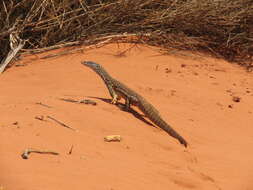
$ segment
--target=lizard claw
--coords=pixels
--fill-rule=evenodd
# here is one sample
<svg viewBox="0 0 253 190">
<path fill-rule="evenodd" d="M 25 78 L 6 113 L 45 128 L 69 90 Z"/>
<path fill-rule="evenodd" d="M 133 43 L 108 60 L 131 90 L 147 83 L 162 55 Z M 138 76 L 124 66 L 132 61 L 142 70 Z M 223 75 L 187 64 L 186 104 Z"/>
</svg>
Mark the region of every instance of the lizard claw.
<svg viewBox="0 0 253 190">
<path fill-rule="evenodd" d="M 112 99 L 111 104 L 116 104 L 117 102 L 117 100 L 116 99 Z"/>
</svg>

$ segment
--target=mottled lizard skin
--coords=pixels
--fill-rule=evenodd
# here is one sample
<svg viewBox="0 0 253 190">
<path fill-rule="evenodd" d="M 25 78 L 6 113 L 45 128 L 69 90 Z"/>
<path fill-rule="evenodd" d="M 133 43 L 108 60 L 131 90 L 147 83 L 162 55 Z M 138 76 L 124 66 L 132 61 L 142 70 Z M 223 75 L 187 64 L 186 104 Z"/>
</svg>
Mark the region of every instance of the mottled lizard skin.
<svg viewBox="0 0 253 190">
<path fill-rule="evenodd" d="M 81 63 L 86 66 L 87 66 L 96 72 L 103 80 L 107 87 L 112 98 L 111 104 L 116 104 L 119 99 L 120 101 L 120 97 L 125 99 L 125 106 L 126 110 L 129 110 L 130 106 L 130 105 L 134 105 L 138 107 L 152 122 L 165 131 L 170 135 L 175 138 L 182 144 L 183 144 L 186 148 L 188 144 L 185 139 L 181 136 L 169 125 L 162 119 L 158 111 L 140 95 L 122 83 L 112 78 L 102 66 L 94 62 L 90 61 L 85 61 Z"/>
</svg>

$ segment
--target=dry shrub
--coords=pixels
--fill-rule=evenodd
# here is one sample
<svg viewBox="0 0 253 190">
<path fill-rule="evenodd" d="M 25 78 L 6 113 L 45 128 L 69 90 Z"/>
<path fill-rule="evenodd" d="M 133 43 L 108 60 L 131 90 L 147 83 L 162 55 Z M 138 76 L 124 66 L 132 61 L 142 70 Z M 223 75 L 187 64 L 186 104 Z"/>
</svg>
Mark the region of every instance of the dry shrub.
<svg viewBox="0 0 253 190">
<path fill-rule="evenodd" d="M 28 40 L 24 50 L 43 48 L 77 41 L 86 44 L 92 44 L 97 43 L 106 36 L 125 34 L 136 34 L 137 38 L 124 38 L 125 41 L 140 43 L 145 43 L 161 47 L 168 50 L 172 48 L 184 50 L 207 52 L 217 57 L 221 57 L 232 62 L 238 62 L 245 65 L 250 65 L 252 60 L 253 50 L 253 0 L 141 0 L 33 0 L 6 0 L 0 3 L 0 60 L 6 55 L 9 50 L 9 34 L 14 31 L 19 33 L 20 38 Z"/>
</svg>

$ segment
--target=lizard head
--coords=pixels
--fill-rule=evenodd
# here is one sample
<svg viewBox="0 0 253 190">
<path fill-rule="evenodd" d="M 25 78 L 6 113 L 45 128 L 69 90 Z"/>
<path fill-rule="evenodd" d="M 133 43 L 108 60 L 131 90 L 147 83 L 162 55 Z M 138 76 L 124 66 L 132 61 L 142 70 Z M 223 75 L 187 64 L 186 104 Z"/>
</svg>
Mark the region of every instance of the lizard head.
<svg viewBox="0 0 253 190">
<path fill-rule="evenodd" d="M 82 64 L 94 70 L 95 71 L 99 70 L 100 68 L 101 70 L 101 66 L 98 64 L 94 62 L 90 61 L 85 61 L 81 62 Z"/>
</svg>

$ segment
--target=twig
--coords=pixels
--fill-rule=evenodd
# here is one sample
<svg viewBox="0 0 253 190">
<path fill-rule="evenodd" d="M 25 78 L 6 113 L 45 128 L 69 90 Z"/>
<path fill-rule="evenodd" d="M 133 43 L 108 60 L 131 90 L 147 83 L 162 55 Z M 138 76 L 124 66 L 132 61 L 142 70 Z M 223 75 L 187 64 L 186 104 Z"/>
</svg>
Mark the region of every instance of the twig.
<svg viewBox="0 0 253 190">
<path fill-rule="evenodd" d="M 65 101 L 68 102 L 76 103 L 85 104 L 97 105 L 97 103 L 95 101 L 87 99 L 81 100 L 80 101 L 72 99 L 59 98 L 59 100 Z"/>
<path fill-rule="evenodd" d="M 78 131 L 75 129 L 70 127 L 58 120 L 50 116 L 48 116 L 46 117 L 54 121 L 64 127 L 70 129 L 74 131 Z"/>
<path fill-rule="evenodd" d="M 15 67 L 21 67 L 26 66 L 26 64 L 15 64 Z"/>
<path fill-rule="evenodd" d="M 22 51 L 30 53 L 39 53 L 47 51 L 61 48 L 75 45 L 79 45 L 80 43 L 80 41 L 75 41 L 73 42 L 69 42 L 55 45 L 43 48 L 31 49 L 23 49 Z"/>
<path fill-rule="evenodd" d="M 73 149 L 73 145 L 72 145 L 68 153 L 69 155 L 72 154 Z"/>
<path fill-rule="evenodd" d="M 87 99 L 85 99 L 78 102 L 81 103 L 93 105 L 97 105 L 97 103 L 95 101 Z"/>
<path fill-rule="evenodd" d="M 135 33 L 124 33 L 122 34 L 117 34 L 109 35 L 97 38 L 96 40 L 101 40 L 110 38 L 109 39 L 121 38 L 130 37 L 134 37 L 141 36 L 139 37 L 143 36 L 150 37 L 151 35 L 151 33 L 139 33 L 141 34 Z"/>
<path fill-rule="evenodd" d="M 53 108 L 51 106 L 44 104 L 40 102 L 36 102 L 36 104 L 49 108 Z"/>
<path fill-rule="evenodd" d="M 29 154 L 32 153 L 46 154 L 59 155 L 59 153 L 54 151 L 44 150 L 40 150 L 29 148 L 27 149 L 25 149 L 21 156 L 23 159 L 28 159 Z"/>
<path fill-rule="evenodd" d="M 59 98 L 59 100 L 66 101 L 66 102 L 79 103 L 79 101 L 78 100 L 70 99 L 63 98 Z"/>
</svg>

